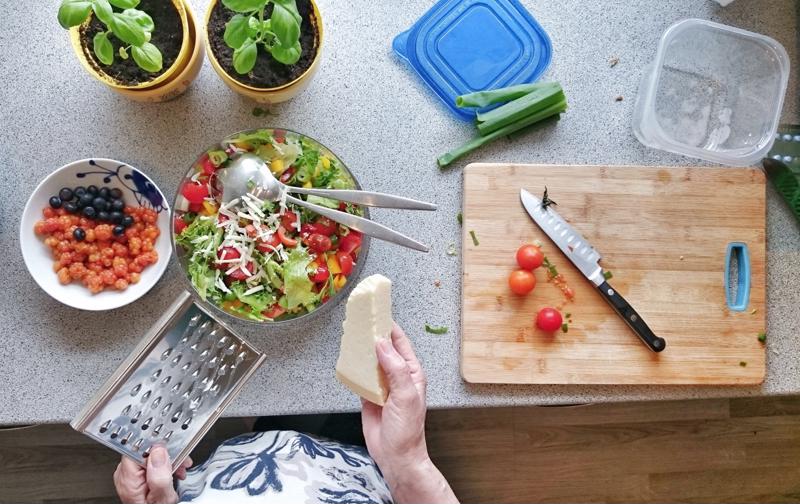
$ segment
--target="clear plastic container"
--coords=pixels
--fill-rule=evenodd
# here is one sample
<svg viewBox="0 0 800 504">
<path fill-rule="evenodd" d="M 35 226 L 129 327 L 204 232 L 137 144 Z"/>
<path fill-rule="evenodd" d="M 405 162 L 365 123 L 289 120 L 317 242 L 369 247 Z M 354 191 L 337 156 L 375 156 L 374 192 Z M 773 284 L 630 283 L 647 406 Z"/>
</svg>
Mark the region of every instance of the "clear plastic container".
<svg viewBox="0 0 800 504">
<path fill-rule="evenodd" d="M 760 161 L 771 148 L 778 125 L 789 76 L 789 58 L 783 46 L 772 38 L 732 27 L 699 19 L 687 19 L 670 26 L 662 36 L 654 62 L 645 70 L 634 110 L 633 127 L 635 135 L 644 145 L 722 164 L 746 166 Z"/>
</svg>

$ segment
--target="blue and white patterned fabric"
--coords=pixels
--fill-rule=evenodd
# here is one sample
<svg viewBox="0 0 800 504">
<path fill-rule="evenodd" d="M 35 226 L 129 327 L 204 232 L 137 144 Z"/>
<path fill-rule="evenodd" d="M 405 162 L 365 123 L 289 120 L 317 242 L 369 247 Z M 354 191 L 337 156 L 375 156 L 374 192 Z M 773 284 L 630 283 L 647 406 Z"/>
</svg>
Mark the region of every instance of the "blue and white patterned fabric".
<svg viewBox="0 0 800 504">
<path fill-rule="evenodd" d="M 218 503 L 232 504 L 261 502 L 272 504 L 329 503 L 333 504 L 352 503 L 365 504 L 370 503 L 383 504 L 392 502 L 391 495 L 379 469 L 364 448 L 316 438 L 293 431 L 270 431 L 240 435 L 221 444 L 206 462 L 188 471 L 186 479 L 178 483 L 177 489 L 181 502 L 191 502 L 195 504 Z"/>
</svg>

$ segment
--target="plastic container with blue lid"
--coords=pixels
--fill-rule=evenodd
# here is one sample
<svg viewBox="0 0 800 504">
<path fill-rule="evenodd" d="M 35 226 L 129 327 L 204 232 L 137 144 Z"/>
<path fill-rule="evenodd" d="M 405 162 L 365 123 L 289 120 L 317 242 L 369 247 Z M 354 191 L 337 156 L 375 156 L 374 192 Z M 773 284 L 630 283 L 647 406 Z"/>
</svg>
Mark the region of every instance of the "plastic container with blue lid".
<svg viewBox="0 0 800 504">
<path fill-rule="evenodd" d="M 529 12 L 516 0 L 440 0 L 408 30 L 398 35 L 393 42 L 393 50 L 408 62 L 424 81 L 458 117 L 464 120 L 473 120 L 478 110 L 456 108 L 455 97 L 467 93 L 533 82 L 538 79 L 547 68 L 551 60 L 552 46 L 547 34 Z"/>
</svg>

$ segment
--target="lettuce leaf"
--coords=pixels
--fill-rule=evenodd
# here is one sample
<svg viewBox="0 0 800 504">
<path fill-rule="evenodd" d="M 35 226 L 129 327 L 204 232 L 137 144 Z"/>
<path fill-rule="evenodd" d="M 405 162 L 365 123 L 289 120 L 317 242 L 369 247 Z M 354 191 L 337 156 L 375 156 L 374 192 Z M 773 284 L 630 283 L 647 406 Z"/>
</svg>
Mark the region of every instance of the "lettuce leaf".
<svg viewBox="0 0 800 504">
<path fill-rule="evenodd" d="M 283 265 L 284 288 L 287 306 L 289 310 L 302 306 L 312 310 L 320 295 L 312 292 L 313 283 L 309 278 L 307 271 L 307 267 L 312 261 L 311 256 L 304 250 L 298 248 L 292 250 L 287 259 Z"/>
<path fill-rule="evenodd" d="M 194 257 L 189 260 L 187 269 L 190 281 L 195 288 L 202 299 L 205 300 L 210 296 L 218 291 L 218 289 L 215 284 L 215 271 L 209 265 L 208 261 L 200 257 Z"/>
<path fill-rule="evenodd" d="M 247 295 L 244 294 L 248 288 L 247 285 L 242 282 L 235 282 L 229 287 L 238 300 L 250 307 L 250 311 L 260 319 L 263 318 L 260 313 L 266 310 L 275 303 L 276 299 L 274 294 L 266 290 L 263 290 L 253 294 Z"/>
</svg>

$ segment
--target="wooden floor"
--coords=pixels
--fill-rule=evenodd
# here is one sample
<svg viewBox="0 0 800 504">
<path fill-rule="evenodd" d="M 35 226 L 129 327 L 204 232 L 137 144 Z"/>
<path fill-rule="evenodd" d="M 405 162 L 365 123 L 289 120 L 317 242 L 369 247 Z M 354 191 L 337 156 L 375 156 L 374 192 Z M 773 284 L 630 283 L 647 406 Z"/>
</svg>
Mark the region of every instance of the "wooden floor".
<svg viewBox="0 0 800 504">
<path fill-rule="evenodd" d="M 430 411 L 428 425 L 428 440 L 431 454 L 464 502 L 800 502 L 800 397 L 615 404 L 556 408 L 515 408 Z M 110 476 L 119 458 L 114 453 L 71 431 L 68 426 L 56 425 L 13 430 L 0 430 L 0 502 L 116 502 Z M 252 424 L 248 419 L 227 419 L 218 423 L 194 454 L 200 460 L 221 440 L 249 429 Z"/>
</svg>

